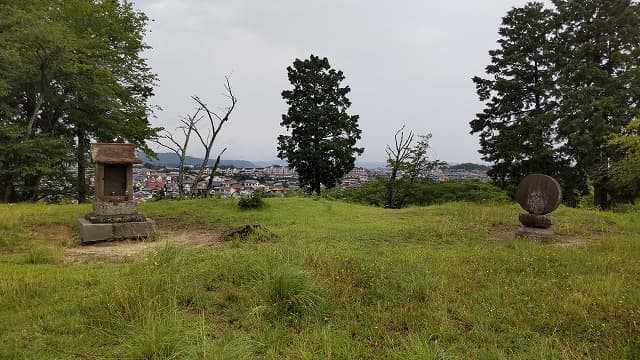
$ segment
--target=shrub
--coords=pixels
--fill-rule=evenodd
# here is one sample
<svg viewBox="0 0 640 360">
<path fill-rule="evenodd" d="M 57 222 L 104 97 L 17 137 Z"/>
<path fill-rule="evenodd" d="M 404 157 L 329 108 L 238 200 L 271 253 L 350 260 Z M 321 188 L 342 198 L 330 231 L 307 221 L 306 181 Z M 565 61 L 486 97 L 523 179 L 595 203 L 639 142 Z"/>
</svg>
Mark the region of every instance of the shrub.
<svg viewBox="0 0 640 360">
<path fill-rule="evenodd" d="M 476 180 L 470 180 L 459 182 L 448 182 L 438 183 L 426 180 L 422 180 L 411 184 L 399 180 L 396 185 L 400 193 L 405 195 L 404 202 L 405 205 L 417 205 L 422 206 L 457 201 L 466 201 L 478 203 L 509 201 L 509 197 L 505 191 L 489 183 L 483 183 Z M 349 201 L 379 206 L 384 203 L 387 179 L 380 179 L 379 180 L 362 186 L 357 188 L 346 189 L 335 196 Z"/>
<path fill-rule="evenodd" d="M 266 192 L 262 189 L 257 189 L 251 194 L 247 196 L 243 196 L 238 203 L 239 208 L 244 209 L 257 209 L 262 208 L 265 204 L 263 198 L 267 196 Z"/>
</svg>

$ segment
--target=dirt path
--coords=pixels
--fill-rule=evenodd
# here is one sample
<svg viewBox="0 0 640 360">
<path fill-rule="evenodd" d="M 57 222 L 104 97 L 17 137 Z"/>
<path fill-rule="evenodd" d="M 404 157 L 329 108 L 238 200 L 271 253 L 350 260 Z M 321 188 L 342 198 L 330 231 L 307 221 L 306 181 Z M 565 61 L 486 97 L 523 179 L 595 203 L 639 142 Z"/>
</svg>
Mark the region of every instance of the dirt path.
<svg viewBox="0 0 640 360">
<path fill-rule="evenodd" d="M 502 244 L 507 243 L 515 239 L 515 234 L 519 227 L 495 226 L 488 231 L 487 237 L 489 241 L 498 244 Z M 567 247 L 571 247 L 584 245 L 590 240 L 579 235 L 572 235 L 556 234 L 553 239 L 554 240 L 548 244 L 552 246 Z"/>
<path fill-rule="evenodd" d="M 126 259 L 146 252 L 150 250 L 170 244 L 182 245 L 192 247 L 199 247 L 220 246 L 222 242 L 218 233 L 195 230 L 158 230 L 159 234 L 158 239 L 154 241 L 146 241 L 130 240 L 103 242 L 94 244 L 82 245 L 73 240 L 73 232 L 69 227 L 62 225 L 40 225 L 33 229 L 34 237 L 40 241 L 62 247 L 64 255 L 64 262 L 71 263 L 79 263 L 88 261 L 93 259 L 114 260 Z"/>
</svg>

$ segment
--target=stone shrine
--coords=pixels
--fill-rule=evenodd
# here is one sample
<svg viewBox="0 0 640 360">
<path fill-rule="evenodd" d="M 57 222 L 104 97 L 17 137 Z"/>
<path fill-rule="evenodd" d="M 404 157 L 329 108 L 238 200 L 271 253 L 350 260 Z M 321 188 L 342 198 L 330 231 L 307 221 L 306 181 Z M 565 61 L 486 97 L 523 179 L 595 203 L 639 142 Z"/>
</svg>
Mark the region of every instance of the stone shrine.
<svg viewBox="0 0 640 360">
<path fill-rule="evenodd" d="M 541 174 L 532 174 L 525 177 L 520 183 L 517 189 L 515 198 L 524 210 L 529 213 L 519 215 L 519 220 L 523 227 L 515 233 L 517 237 L 526 238 L 531 238 L 545 242 L 550 242 L 554 235 L 553 231 L 549 229 L 553 223 L 553 217 L 549 214 L 559 206 L 562 200 L 562 192 L 559 183 L 553 178 L 549 176 Z"/>
<path fill-rule="evenodd" d="M 78 220 L 78 228 L 83 243 L 89 243 L 130 238 L 140 239 L 141 238 L 154 237 L 156 233 L 154 221 L 137 212 L 137 204 L 133 197 L 133 183 L 132 174 L 133 164 L 142 163 L 135 153 L 135 145 L 120 143 L 97 143 L 92 146 L 91 153 L 92 160 L 95 164 L 95 194 L 93 204 L 93 212 Z"/>
</svg>

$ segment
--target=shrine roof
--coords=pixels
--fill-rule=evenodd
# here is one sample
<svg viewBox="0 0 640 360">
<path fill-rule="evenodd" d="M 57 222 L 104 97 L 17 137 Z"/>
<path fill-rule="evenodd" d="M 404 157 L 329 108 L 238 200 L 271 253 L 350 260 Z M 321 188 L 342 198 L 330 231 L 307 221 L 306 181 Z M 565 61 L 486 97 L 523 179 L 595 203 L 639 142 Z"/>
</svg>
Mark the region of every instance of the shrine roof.
<svg viewBox="0 0 640 360">
<path fill-rule="evenodd" d="M 96 143 L 92 145 L 91 152 L 92 162 L 108 164 L 137 164 L 142 162 L 136 155 L 135 146 L 134 144 L 116 143 Z"/>
</svg>

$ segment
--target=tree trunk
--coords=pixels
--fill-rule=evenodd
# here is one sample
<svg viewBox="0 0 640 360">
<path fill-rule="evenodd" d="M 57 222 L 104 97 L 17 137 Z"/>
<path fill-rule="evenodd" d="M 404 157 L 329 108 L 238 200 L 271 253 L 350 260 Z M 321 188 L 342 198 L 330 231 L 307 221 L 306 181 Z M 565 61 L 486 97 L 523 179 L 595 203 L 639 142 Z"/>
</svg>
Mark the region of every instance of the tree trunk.
<svg viewBox="0 0 640 360">
<path fill-rule="evenodd" d="M 316 171 L 314 175 L 314 192 L 318 195 L 322 194 L 321 193 L 321 181 L 319 172 Z"/>
<path fill-rule="evenodd" d="M 36 202 L 40 199 L 39 194 L 39 186 L 41 178 L 38 174 L 38 176 L 31 176 L 25 177 L 25 190 L 24 199 L 32 202 Z"/>
<path fill-rule="evenodd" d="M 12 186 L 11 182 L 7 182 L 4 186 L 3 197 L 2 202 L 5 203 L 9 203 L 11 200 L 12 190 Z"/>
<path fill-rule="evenodd" d="M 213 178 L 218 167 L 220 163 L 222 153 L 217 156 L 214 166 L 211 170 L 211 173 L 209 178 L 207 188 L 207 192 L 206 196 L 208 196 L 209 193 L 212 189 Z"/>
<path fill-rule="evenodd" d="M 393 208 L 394 187 L 396 178 L 397 176 L 397 169 L 394 167 L 391 174 L 387 184 L 386 195 L 386 197 L 384 207 L 387 208 Z"/>
<path fill-rule="evenodd" d="M 609 204 L 608 199 L 608 193 L 604 186 L 601 184 L 594 184 L 594 205 L 598 207 L 603 210 L 607 209 Z"/>
<path fill-rule="evenodd" d="M 86 179 L 86 171 L 87 167 L 86 154 L 88 150 L 88 139 L 85 132 L 82 130 L 77 130 L 77 139 L 78 143 L 77 152 L 77 199 L 78 203 L 86 203 L 88 196 L 88 185 Z"/>
<path fill-rule="evenodd" d="M 185 174 L 184 163 L 186 154 L 183 150 L 182 153 L 178 154 L 179 160 L 179 173 L 177 183 L 178 181 L 178 193 L 180 198 L 182 198 L 184 194 L 184 182 Z"/>
</svg>

